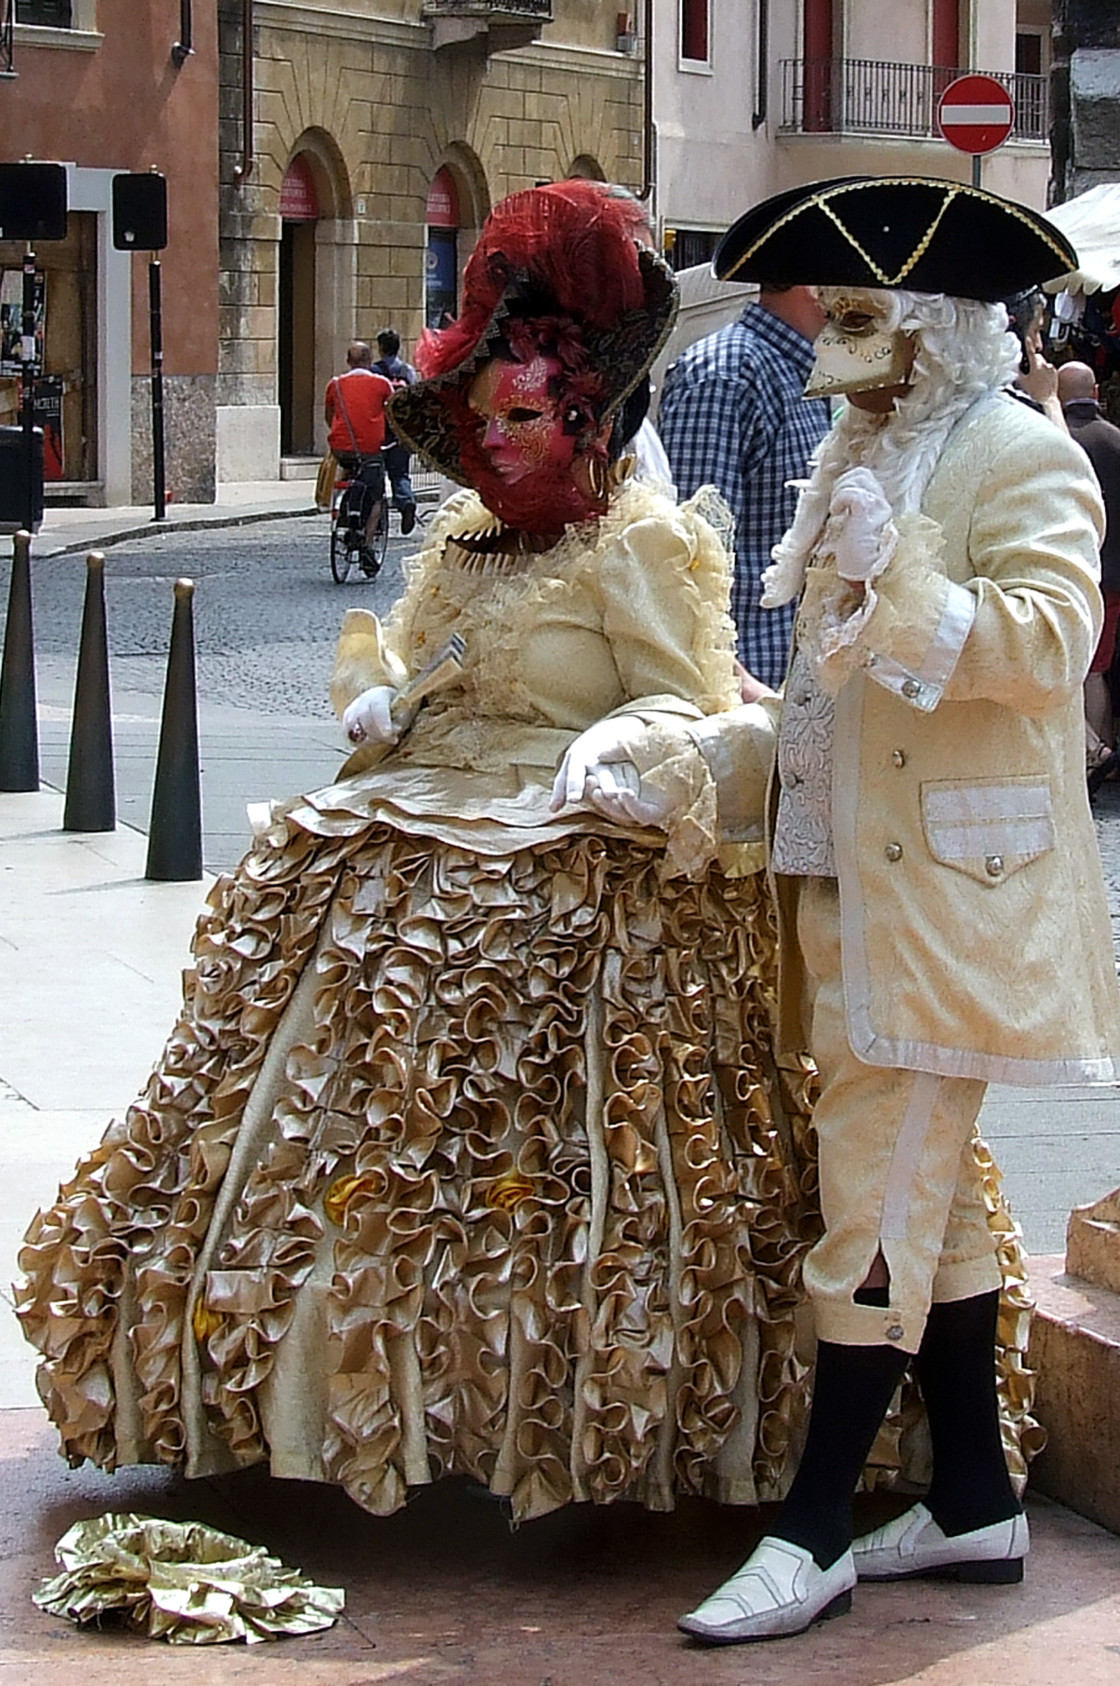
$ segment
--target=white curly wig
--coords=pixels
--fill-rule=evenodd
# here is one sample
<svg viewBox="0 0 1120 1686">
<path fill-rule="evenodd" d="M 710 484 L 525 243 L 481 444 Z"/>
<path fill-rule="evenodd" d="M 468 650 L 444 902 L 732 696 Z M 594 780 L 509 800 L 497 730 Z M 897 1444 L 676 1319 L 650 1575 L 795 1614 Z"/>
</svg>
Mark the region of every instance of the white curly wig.
<svg viewBox="0 0 1120 1686">
<path fill-rule="evenodd" d="M 910 386 L 885 419 L 849 404 L 821 445 L 809 480 L 803 484 L 793 523 L 773 552 L 773 564 L 763 575 L 762 606 L 777 607 L 794 599 L 800 591 L 807 563 L 826 518 L 835 481 L 847 468 L 863 465 L 875 472 L 896 514 L 917 510 L 948 436 L 959 419 L 978 399 L 1012 382 L 1021 353 L 1002 304 L 905 291 L 822 287 L 817 290 L 823 308 L 841 299 L 873 311 L 879 325 L 890 332 L 901 330 L 914 335 L 915 355 Z"/>
</svg>

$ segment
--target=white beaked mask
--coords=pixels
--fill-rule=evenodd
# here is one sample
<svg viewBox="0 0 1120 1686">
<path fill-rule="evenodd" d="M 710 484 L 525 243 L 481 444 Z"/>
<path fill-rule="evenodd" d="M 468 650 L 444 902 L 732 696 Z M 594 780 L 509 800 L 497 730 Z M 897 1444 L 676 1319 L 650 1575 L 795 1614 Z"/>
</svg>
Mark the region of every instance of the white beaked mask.
<svg viewBox="0 0 1120 1686">
<path fill-rule="evenodd" d="M 913 336 L 894 325 L 883 299 L 870 294 L 822 289 L 821 302 L 829 316 L 815 343 L 815 362 L 805 389 L 805 397 L 828 397 L 904 385 L 908 381 L 913 361 Z"/>
</svg>

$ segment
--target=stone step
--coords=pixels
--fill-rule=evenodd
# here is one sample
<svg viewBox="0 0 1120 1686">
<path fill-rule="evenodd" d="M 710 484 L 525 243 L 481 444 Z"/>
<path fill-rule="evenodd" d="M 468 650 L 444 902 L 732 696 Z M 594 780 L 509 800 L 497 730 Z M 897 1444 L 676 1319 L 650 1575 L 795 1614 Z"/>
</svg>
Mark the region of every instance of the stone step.
<svg viewBox="0 0 1120 1686">
<path fill-rule="evenodd" d="M 1116 1533 L 1120 1533 L 1120 1310 L 1120 1293 L 1067 1273 L 1064 1255 L 1034 1256 L 1030 1261 L 1030 1287 L 1038 1306 L 1032 1323 L 1029 1363 L 1038 1373 L 1034 1412 L 1048 1435 L 1046 1448 L 1031 1465 L 1031 1486 Z"/>
<path fill-rule="evenodd" d="M 298 480 L 316 480 L 321 459 L 317 457 L 305 456 L 287 456 L 280 459 L 280 479 L 285 481 Z"/>
</svg>

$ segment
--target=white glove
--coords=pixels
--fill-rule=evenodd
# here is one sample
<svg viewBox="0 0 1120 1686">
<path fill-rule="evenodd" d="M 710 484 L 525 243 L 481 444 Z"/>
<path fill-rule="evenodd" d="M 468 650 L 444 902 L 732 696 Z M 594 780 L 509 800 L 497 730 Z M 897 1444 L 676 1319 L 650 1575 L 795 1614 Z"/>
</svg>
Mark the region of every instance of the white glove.
<svg viewBox="0 0 1120 1686">
<path fill-rule="evenodd" d="M 395 744 L 400 737 L 400 726 L 392 718 L 391 705 L 399 693 L 393 686 L 379 685 L 367 689 L 351 702 L 342 715 L 342 725 L 350 742 L 355 745 L 371 742 Z"/>
<path fill-rule="evenodd" d="M 892 520 L 892 509 L 875 474 L 867 468 L 856 467 L 841 474 L 835 484 L 830 504 L 830 535 L 840 576 L 851 583 L 866 583 L 883 571 L 894 551 L 898 536 Z"/>
<path fill-rule="evenodd" d="M 602 720 L 581 734 L 567 750 L 554 781 L 550 808 L 555 812 L 567 805 L 584 805 L 618 823 L 646 826 L 663 825 L 673 810 L 669 796 L 644 788 L 633 754 L 646 728 L 636 716 L 620 716 Z"/>
</svg>

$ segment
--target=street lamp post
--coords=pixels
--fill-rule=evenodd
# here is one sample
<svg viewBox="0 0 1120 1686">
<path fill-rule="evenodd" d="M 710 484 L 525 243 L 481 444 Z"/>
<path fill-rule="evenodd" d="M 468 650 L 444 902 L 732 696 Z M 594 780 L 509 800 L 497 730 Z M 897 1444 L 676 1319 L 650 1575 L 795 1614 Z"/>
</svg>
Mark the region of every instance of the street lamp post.
<svg viewBox="0 0 1120 1686">
<path fill-rule="evenodd" d="M 165 519 L 166 507 L 163 370 L 161 266 L 159 259 L 152 258 L 149 263 L 149 286 L 151 365 L 151 393 L 154 519 L 159 522 Z"/>
<path fill-rule="evenodd" d="M 167 200 L 166 179 L 154 166 L 149 172 L 129 174 L 122 173 L 114 177 L 112 191 L 114 246 L 120 250 L 149 252 L 149 299 L 154 521 L 164 521 L 166 510 L 161 263 L 154 254 L 167 246 Z"/>
</svg>

